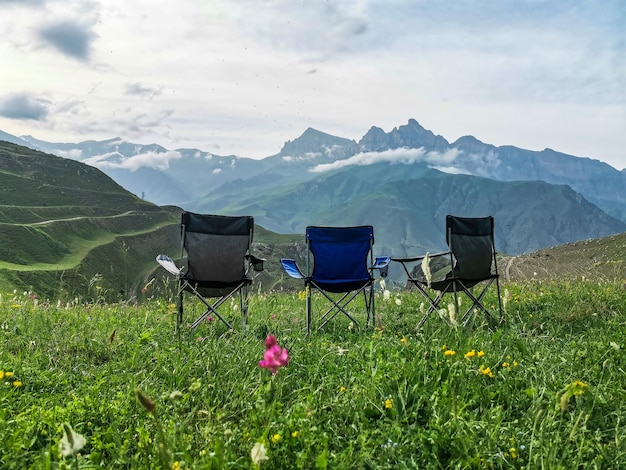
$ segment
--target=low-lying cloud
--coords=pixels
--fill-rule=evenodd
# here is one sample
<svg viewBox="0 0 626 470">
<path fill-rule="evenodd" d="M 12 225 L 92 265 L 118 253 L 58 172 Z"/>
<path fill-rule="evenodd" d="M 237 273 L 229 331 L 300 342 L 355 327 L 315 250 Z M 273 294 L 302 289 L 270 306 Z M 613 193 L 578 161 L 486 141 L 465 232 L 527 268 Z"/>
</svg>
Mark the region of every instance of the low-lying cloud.
<svg viewBox="0 0 626 470">
<path fill-rule="evenodd" d="M 418 148 L 403 148 L 391 149 L 380 152 L 363 152 L 346 159 L 324 164 L 317 165 L 310 170 L 311 172 L 320 173 L 355 165 L 365 166 L 384 162 L 394 164 L 412 164 L 422 162 L 433 166 L 444 168 L 451 168 L 451 165 L 462 152 L 457 149 L 450 149 L 444 152 L 427 151 L 422 147 Z"/>
<path fill-rule="evenodd" d="M 85 160 L 82 162 L 101 169 L 125 169 L 133 172 L 143 167 L 154 168 L 160 170 L 165 170 L 169 168 L 169 162 L 183 157 L 178 151 L 170 150 L 165 152 L 148 152 L 128 157 L 123 157 L 117 152 L 95 156 Z M 112 159 L 113 156 L 118 156 L 116 160 Z"/>
</svg>

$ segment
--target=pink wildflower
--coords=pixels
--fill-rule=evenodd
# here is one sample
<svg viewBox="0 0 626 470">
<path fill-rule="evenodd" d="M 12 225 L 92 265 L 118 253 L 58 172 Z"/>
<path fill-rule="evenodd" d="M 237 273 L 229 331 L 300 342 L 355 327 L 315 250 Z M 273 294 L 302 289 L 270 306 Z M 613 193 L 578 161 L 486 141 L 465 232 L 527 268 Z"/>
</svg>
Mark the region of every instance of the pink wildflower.
<svg viewBox="0 0 626 470">
<path fill-rule="evenodd" d="M 277 344 L 277 339 L 274 335 L 270 334 L 269 334 L 266 339 L 265 342 L 265 346 L 266 350 L 270 349 L 273 346 Z"/>
<path fill-rule="evenodd" d="M 281 348 L 277 343 L 276 337 L 269 334 L 265 341 L 266 350 L 264 354 L 264 359 L 258 363 L 260 367 L 268 369 L 273 375 L 277 374 L 279 368 L 282 367 L 287 366 L 289 361 L 289 356 L 287 348 Z"/>
</svg>

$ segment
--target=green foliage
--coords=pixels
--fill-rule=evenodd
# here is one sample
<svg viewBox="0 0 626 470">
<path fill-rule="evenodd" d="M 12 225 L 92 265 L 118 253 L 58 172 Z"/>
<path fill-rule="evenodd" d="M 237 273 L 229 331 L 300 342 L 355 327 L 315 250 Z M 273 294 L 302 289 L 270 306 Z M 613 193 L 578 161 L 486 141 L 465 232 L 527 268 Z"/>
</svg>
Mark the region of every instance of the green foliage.
<svg viewBox="0 0 626 470">
<path fill-rule="evenodd" d="M 141 200 L 118 185 L 100 171 L 87 165 L 4 142 L 0 142 L 0 264 L 0 286 L 7 290 L 36 290 L 41 297 L 67 300 L 78 297 L 86 301 L 131 301 L 140 296 L 141 288 L 153 278 L 163 278 L 166 274 L 155 262 L 156 254 L 165 253 L 177 259 L 180 253 L 180 207 L 159 207 Z M 255 241 L 258 255 L 271 260 L 256 281 L 265 288 L 272 288 L 282 284 L 278 258 L 286 256 L 297 257 L 296 243 L 302 236 L 278 235 L 257 226 Z"/>
<path fill-rule="evenodd" d="M 76 462 L 79 468 L 253 468 L 251 452 L 256 443 L 262 443 L 268 459 L 259 463 L 261 468 L 624 468 L 626 464 L 626 356 L 625 291 L 622 283 L 532 283 L 503 285 L 506 323 L 493 333 L 478 315 L 470 328 L 451 327 L 434 313 L 421 331 L 414 330 L 423 307 L 414 293 L 392 292 L 388 300 L 378 293 L 376 328 L 356 327 L 341 315 L 320 332 L 308 336 L 304 332 L 304 301 L 296 294 L 256 294 L 251 300 L 250 323 L 245 331 L 228 331 L 219 321 L 205 322 L 196 330 L 184 329 L 179 337 L 174 334 L 175 306 L 169 302 L 170 287 L 153 284 L 156 293 L 139 307 L 126 304 L 42 302 L 33 294 L 3 292 L 0 298 L 0 371 L 0 467 L 10 469 L 35 468 L 68 468 Z M 267 333 L 275 333 L 281 346 L 289 349 L 290 363 L 273 376 L 259 366 Z M 76 455 L 61 458 L 59 446 L 64 435 L 64 422 L 87 441 Z M 203 311 L 191 303 L 186 306 L 186 323 Z M 226 316 L 238 317 L 236 303 L 224 305 Z M 315 318 L 322 312 L 316 301 Z M 496 302 L 492 293 L 485 304 Z"/>
</svg>

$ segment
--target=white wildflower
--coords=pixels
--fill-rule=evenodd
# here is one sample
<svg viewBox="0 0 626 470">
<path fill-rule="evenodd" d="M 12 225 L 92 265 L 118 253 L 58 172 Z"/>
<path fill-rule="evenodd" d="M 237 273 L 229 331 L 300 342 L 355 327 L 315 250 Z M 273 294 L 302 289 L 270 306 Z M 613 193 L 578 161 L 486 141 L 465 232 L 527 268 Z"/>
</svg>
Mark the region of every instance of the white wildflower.
<svg viewBox="0 0 626 470">
<path fill-rule="evenodd" d="M 428 287 L 430 288 L 432 279 L 432 277 L 430 269 L 430 256 L 428 251 L 422 260 L 421 265 L 422 272 L 424 273 Z"/>
<path fill-rule="evenodd" d="M 82 449 L 86 443 L 86 439 L 80 434 L 75 432 L 69 424 L 65 423 L 64 422 L 63 427 L 64 434 L 59 444 L 59 450 L 62 457 L 66 457 L 74 455 Z"/>
<path fill-rule="evenodd" d="M 262 462 L 268 460 L 268 459 L 264 443 L 256 442 L 253 447 L 251 451 L 251 459 L 254 465 L 260 466 Z"/>
<path fill-rule="evenodd" d="M 456 308 L 455 304 L 449 302 L 448 307 L 448 315 L 450 323 L 455 326 L 457 325 L 456 316 Z"/>
<path fill-rule="evenodd" d="M 502 304 L 503 310 L 505 310 L 506 311 L 508 303 L 510 296 L 508 289 L 505 289 L 503 298 L 502 299 Z"/>
</svg>

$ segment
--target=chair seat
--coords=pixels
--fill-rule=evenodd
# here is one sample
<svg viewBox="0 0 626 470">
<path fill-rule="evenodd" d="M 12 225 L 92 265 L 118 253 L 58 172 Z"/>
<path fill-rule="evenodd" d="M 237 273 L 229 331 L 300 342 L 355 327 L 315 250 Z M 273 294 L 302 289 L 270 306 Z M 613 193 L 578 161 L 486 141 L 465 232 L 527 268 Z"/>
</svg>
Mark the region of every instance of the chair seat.
<svg viewBox="0 0 626 470">
<path fill-rule="evenodd" d="M 213 298 L 226 296 L 236 291 L 245 286 L 248 286 L 252 284 L 252 280 L 247 278 L 239 281 L 230 282 L 208 281 L 195 281 L 197 280 L 182 278 L 186 281 L 183 285 L 183 289 L 188 292 L 192 293 L 195 291 L 206 298 Z"/>
<path fill-rule="evenodd" d="M 480 283 L 498 277 L 495 275 L 479 279 L 466 279 L 450 277 L 442 280 L 432 281 L 430 284 L 430 288 L 436 291 L 443 292 L 453 292 L 454 283 L 462 284 L 469 289 Z M 418 281 L 423 285 L 427 285 L 426 281 Z"/>
<path fill-rule="evenodd" d="M 357 290 L 367 286 L 372 282 L 371 278 L 367 279 L 362 279 L 358 280 L 354 279 L 344 279 L 330 280 L 318 281 L 312 278 L 312 280 L 317 286 L 326 291 L 334 293 L 344 293 L 350 291 Z"/>
</svg>

